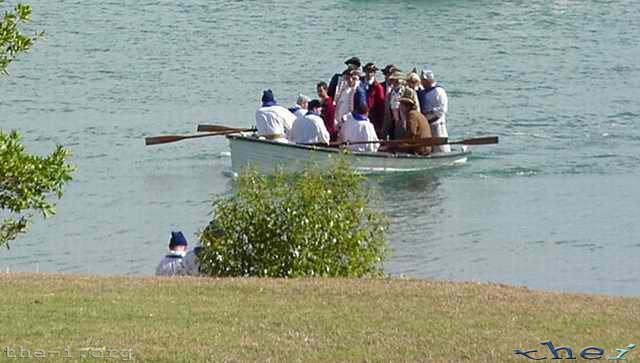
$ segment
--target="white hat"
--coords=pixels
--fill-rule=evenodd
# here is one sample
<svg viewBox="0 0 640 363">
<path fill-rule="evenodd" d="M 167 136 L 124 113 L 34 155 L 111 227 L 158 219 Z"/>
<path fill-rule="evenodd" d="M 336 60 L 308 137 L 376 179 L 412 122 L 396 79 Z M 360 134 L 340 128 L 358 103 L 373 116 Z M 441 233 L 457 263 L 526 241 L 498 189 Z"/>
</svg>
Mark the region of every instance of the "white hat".
<svg viewBox="0 0 640 363">
<path fill-rule="evenodd" d="M 432 71 L 427 69 L 423 69 L 421 72 L 420 78 L 423 80 L 436 80 Z"/>
</svg>

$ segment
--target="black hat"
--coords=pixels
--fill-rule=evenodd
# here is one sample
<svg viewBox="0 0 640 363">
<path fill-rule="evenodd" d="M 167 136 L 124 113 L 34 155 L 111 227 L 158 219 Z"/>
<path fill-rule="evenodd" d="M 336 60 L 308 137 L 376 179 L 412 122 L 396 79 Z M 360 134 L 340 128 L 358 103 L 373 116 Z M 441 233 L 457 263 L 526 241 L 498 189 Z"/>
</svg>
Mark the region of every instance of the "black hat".
<svg viewBox="0 0 640 363">
<path fill-rule="evenodd" d="M 361 65 L 360 59 L 357 57 L 351 57 L 345 61 L 345 64 L 348 65 L 352 64 L 358 67 L 362 66 Z"/>
<path fill-rule="evenodd" d="M 393 73 L 394 71 L 399 70 L 393 64 L 389 64 L 383 68 L 382 73 L 385 75 L 389 75 Z"/>
<path fill-rule="evenodd" d="M 321 101 L 317 99 L 312 99 L 314 100 L 309 101 L 307 108 L 308 110 L 312 110 L 314 109 L 322 106 Z"/>
<path fill-rule="evenodd" d="M 374 63 L 368 63 L 363 67 L 363 71 L 366 73 L 371 72 L 375 72 L 379 70 L 375 65 Z"/>
</svg>

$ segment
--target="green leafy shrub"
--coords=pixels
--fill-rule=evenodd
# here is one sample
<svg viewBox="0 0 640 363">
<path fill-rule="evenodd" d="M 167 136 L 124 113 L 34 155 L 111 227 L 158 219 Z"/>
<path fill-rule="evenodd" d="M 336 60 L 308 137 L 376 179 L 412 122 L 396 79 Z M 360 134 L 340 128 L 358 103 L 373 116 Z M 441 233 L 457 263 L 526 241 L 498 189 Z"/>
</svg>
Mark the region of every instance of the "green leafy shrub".
<svg viewBox="0 0 640 363">
<path fill-rule="evenodd" d="M 40 212 L 45 218 L 55 213 L 54 204 L 47 199 L 51 196 L 61 197 L 64 184 L 71 180 L 70 174 L 74 168 L 65 162 L 69 152 L 60 146 L 48 156 L 44 157 L 29 154 L 24 151 L 24 146 L 20 144 L 20 135 L 15 131 L 7 134 L 0 131 L 0 209 L 2 220 L 0 224 L 0 246 L 16 238 L 18 234 L 26 232 L 34 212 Z"/>
<path fill-rule="evenodd" d="M 356 174 L 346 161 L 338 160 L 328 170 L 322 171 L 316 166 L 309 166 L 304 172 L 293 174 L 280 171 L 270 176 L 259 175 L 255 170 L 247 169 L 238 177 L 236 194 L 227 198 L 217 199 L 214 203 L 214 222 L 202 232 L 201 272 L 215 276 L 252 276 L 275 277 L 330 276 L 360 277 L 382 274 L 382 263 L 388 252 L 385 234 L 387 223 L 385 217 L 367 204 L 371 196 L 362 176 Z"/>
<path fill-rule="evenodd" d="M 17 4 L 13 11 L 7 10 L 0 20 L 0 72 L 7 74 L 6 69 L 18 54 L 28 51 L 37 39 L 43 36 L 45 32 L 38 32 L 32 37 L 24 35 L 19 28 L 19 24 L 29 22 L 31 18 L 31 6 L 23 4 Z M 5 1 L 0 0 L 0 5 Z"/>
</svg>

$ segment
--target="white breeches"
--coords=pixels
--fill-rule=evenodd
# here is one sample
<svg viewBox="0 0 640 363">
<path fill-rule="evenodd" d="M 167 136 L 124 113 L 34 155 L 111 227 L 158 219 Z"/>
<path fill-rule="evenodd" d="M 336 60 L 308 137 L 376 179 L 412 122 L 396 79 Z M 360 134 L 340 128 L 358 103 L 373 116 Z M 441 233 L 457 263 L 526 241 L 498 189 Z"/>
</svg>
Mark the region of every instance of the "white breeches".
<svg viewBox="0 0 640 363">
<path fill-rule="evenodd" d="M 433 137 L 448 137 L 448 134 L 446 126 L 446 121 L 440 120 L 430 125 L 431 131 Z M 442 145 L 434 146 L 432 150 L 434 152 L 450 152 L 451 150 L 450 145 Z"/>
</svg>

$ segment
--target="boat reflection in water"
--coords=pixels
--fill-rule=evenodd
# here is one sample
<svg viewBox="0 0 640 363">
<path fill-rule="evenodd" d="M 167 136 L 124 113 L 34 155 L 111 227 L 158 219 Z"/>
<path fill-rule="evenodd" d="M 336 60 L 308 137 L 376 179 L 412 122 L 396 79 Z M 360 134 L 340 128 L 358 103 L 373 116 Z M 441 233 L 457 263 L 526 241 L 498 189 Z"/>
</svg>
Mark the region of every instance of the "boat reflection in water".
<svg viewBox="0 0 640 363">
<path fill-rule="evenodd" d="M 385 271 L 393 275 L 407 275 L 413 277 L 426 277 L 432 275 L 428 272 L 436 267 L 439 259 L 438 244 L 442 243 L 438 230 L 439 221 L 442 217 L 445 194 L 441 192 L 442 184 L 447 181 L 432 173 L 424 171 L 371 177 L 370 182 L 376 186 L 380 193 L 384 211 L 390 224 L 387 236 L 392 252 L 390 257 L 385 264 Z"/>
</svg>

